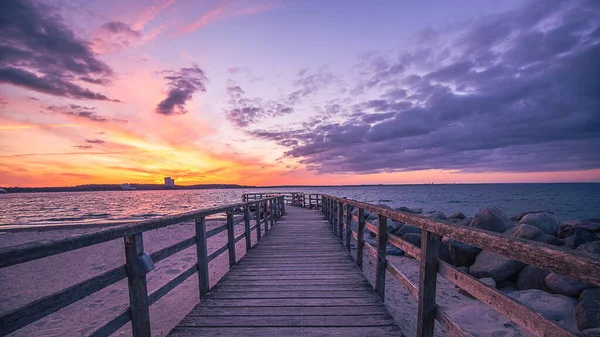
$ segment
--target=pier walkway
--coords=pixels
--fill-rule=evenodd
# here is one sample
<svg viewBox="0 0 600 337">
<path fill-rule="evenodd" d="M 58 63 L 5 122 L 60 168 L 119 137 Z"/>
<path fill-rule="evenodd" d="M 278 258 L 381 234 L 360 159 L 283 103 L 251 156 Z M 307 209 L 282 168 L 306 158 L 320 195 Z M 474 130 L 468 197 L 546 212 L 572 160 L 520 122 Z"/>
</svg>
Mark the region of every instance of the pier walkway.
<svg viewBox="0 0 600 337">
<path fill-rule="evenodd" d="M 288 207 L 284 216 L 277 223 L 210 291 L 185 319 L 181 321 L 169 336 L 368 336 L 402 336 L 401 332 L 386 308 L 356 265 L 349 253 L 334 233 L 321 212 L 297 207 Z"/>
</svg>

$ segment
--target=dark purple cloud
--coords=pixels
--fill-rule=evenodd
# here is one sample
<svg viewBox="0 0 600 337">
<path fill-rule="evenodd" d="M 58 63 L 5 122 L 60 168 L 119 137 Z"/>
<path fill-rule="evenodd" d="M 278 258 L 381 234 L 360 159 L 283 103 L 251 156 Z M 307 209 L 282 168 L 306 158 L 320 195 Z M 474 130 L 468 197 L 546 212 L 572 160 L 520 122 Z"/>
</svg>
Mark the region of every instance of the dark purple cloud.
<svg viewBox="0 0 600 337">
<path fill-rule="evenodd" d="M 52 95 L 78 99 L 99 100 L 110 100 L 107 96 L 93 92 L 81 86 L 75 82 L 79 80 L 91 83 L 108 83 L 113 74 L 111 68 L 103 62 L 97 59 L 87 42 L 77 37 L 62 21 L 52 8 L 42 3 L 36 2 L 12 0 L 5 0 L 0 2 L 0 83 L 5 83 Z"/>
<path fill-rule="evenodd" d="M 88 107 L 74 104 L 62 106 L 49 106 L 44 108 L 52 113 L 65 115 L 68 116 L 73 116 L 81 118 L 90 120 L 96 122 L 106 122 L 110 121 L 115 122 L 127 122 L 127 120 L 115 118 L 108 118 L 97 113 L 96 108 L 92 107 Z"/>
<path fill-rule="evenodd" d="M 85 139 L 86 143 L 95 144 L 104 144 L 105 142 L 104 140 L 98 139 Z"/>
<path fill-rule="evenodd" d="M 334 119 L 305 124 L 288 130 L 256 130 L 251 133 L 256 137 L 273 141 L 288 148 L 286 156 L 297 158 L 310 168 L 323 172 L 383 172 L 438 169 L 484 172 L 494 171 L 525 172 L 600 169 L 600 61 L 600 4 L 596 1 L 543 1 L 531 2 L 524 7 L 503 13 L 479 17 L 451 31 L 437 31 L 430 28 L 416 36 L 417 45 L 393 55 L 376 52 L 366 55 L 357 69 L 358 81 L 351 93 L 369 98 L 347 106 L 348 111 Z"/>
<path fill-rule="evenodd" d="M 250 99 L 245 97 L 245 92 L 241 87 L 236 85 L 227 88 L 227 94 L 229 98 L 229 105 L 224 112 L 227 119 L 237 127 L 243 128 L 267 118 L 282 116 L 294 112 L 293 107 L 287 105 L 281 102 L 270 100 L 265 101 L 259 98 L 254 98 Z"/>
<path fill-rule="evenodd" d="M 111 21 L 101 26 L 92 39 L 95 50 L 98 50 L 103 53 L 115 52 L 134 45 L 142 38 L 142 33 L 132 28 L 127 24 L 120 21 Z"/>
<path fill-rule="evenodd" d="M 194 93 L 198 91 L 205 92 L 206 90 L 205 83 L 208 81 L 203 71 L 195 64 L 189 68 L 182 68 L 178 71 L 173 71 L 169 70 L 161 72 L 169 75 L 163 78 L 168 81 L 169 89 L 166 98 L 158 104 L 155 111 L 160 114 L 167 115 L 187 114 L 185 107 L 186 102 L 192 99 Z"/>
</svg>

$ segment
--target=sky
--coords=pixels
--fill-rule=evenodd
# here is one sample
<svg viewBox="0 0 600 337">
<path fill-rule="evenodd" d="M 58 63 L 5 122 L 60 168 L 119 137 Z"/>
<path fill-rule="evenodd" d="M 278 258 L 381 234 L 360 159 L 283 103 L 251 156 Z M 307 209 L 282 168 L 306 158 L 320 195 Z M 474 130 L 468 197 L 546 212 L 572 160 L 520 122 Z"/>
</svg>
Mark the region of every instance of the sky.
<svg viewBox="0 0 600 337">
<path fill-rule="evenodd" d="M 60 186 L 115 183 L 162 183 L 164 176 L 172 176 L 178 185 L 229 183 L 248 185 L 304 185 L 600 181 L 600 1 L 458 0 L 454 1 L 264 0 L 25 1 L 5 0 L 0 2 L 0 186 Z"/>
</svg>

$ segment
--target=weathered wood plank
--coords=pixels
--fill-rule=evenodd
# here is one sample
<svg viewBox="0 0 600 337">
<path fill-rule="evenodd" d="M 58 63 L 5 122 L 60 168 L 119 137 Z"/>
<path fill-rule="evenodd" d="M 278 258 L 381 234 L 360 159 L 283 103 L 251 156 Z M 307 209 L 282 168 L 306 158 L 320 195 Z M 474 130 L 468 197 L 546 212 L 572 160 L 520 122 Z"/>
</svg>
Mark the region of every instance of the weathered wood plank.
<svg viewBox="0 0 600 337">
<path fill-rule="evenodd" d="M 209 273 L 208 267 L 209 259 L 207 251 L 206 236 L 206 230 L 205 217 L 198 217 L 195 221 L 195 226 L 197 258 L 198 271 L 199 285 L 199 293 L 201 299 L 208 292 L 209 288 Z"/>
<path fill-rule="evenodd" d="M 358 212 L 357 224 L 358 222 L 356 241 L 357 239 L 356 252 L 356 263 L 361 271 L 363 268 L 363 260 L 364 238 L 364 232 L 365 224 L 364 213 L 364 209 L 360 208 L 359 207 Z"/>
<path fill-rule="evenodd" d="M 347 307 L 339 306 L 334 309 L 331 307 L 305 307 L 301 306 L 291 307 L 231 307 L 205 306 L 197 306 L 190 314 L 190 316 L 270 316 L 274 317 L 294 315 L 299 316 L 325 316 L 324 319 L 333 313 L 342 313 L 347 316 L 362 316 L 385 315 L 389 312 L 383 307 L 379 305 L 372 305 L 370 306 L 345 306 Z"/>
<path fill-rule="evenodd" d="M 233 213 L 233 211 L 227 211 L 227 236 L 228 240 L 227 243 L 229 258 L 229 266 L 232 267 L 236 262 L 235 245 L 234 236 Z"/>
<path fill-rule="evenodd" d="M 246 316 L 188 316 L 177 325 L 181 326 L 210 327 L 221 327 L 225 326 L 230 327 L 353 327 L 376 326 L 390 326 L 390 321 L 392 318 L 389 314 L 377 315 L 353 316 L 347 316 L 342 314 L 335 315 L 331 314 L 327 316 L 313 316 L 309 315 L 301 316 L 277 316 L 277 319 L 266 321 L 264 317 Z"/>
<path fill-rule="evenodd" d="M 248 252 L 252 247 L 251 235 L 250 220 L 250 212 L 249 207 L 247 204 L 244 208 L 244 218 L 245 234 L 246 242 L 245 240 L 246 246 L 246 252 Z"/>
<path fill-rule="evenodd" d="M 378 214 L 378 220 L 377 247 L 377 258 L 375 286 L 375 290 L 378 294 L 383 302 L 385 298 L 385 272 L 386 260 L 387 238 L 387 217 Z"/>
<path fill-rule="evenodd" d="M 338 337 L 362 337 L 366 336 L 389 337 L 397 337 L 402 336 L 400 329 L 396 326 L 380 326 L 376 327 L 362 327 L 359 329 L 355 327 L 304 327 L 300 328 L 296 327 L 292 328 L 278 327 L 265 327 L 251 328 L 245 327 L 235 328 L 231 328 L 192 327 L 176 327 L 169 336 L 178 337 L 196 337 L 200 336 L 221 337 L 239 336 L 256 337 L 281 336 L 292 337 L 329 336 Z"/>
<path fill-rule="evenodd" d="M 134 235 L 125 237 L 124 240 L 128 282 L 129 298 L 130 307 L 129 312 L 132 325 L 132 332 L 134 337 L 150 337 L 151 333 L 149 313 L 149 305 L 146 280 L 145 274 L 139 275 L 142 269 L 139 263 L 138 256 L 144 252 L 143 240 L 141 232 Z"/>
<path fill-rule="evenodd" d="M 314 290 L 302 292 L 294 291 L 261 292 L 257 291 L 233 292 L 229 292 L 221 290 L 219 291 L 212 291 L 204 298 L 209 299 L 231 299 L 235 300 L 248 299 L 306 299 L 310 298 L 315 299 L 342 298 L 371 298 L 375 295 L 373 293 L 365 292 L 363 288 L 363 291 L 336 291 L 326 290 L 324 291 Z"/>
<path fill-rule="evenodd" d="M 433 337 L 434 331 L 434 325 L 436 310 L 436 301 L 435 303 L 436 292 L 439 245 L 441 239 L 439 235 L 422 230 L 421 251 L 419 291 L 417 327 L 417 337 Z"/>
</svg>

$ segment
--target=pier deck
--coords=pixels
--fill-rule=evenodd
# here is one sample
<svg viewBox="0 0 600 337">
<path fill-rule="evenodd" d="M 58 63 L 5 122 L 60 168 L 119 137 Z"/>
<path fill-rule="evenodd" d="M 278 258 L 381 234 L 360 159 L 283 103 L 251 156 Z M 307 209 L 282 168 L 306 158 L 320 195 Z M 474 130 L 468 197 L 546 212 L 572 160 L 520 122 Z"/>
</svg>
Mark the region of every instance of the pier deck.
<svg viewBox="0 0 600 337">
<path fill-rule="evenodd" d="M 236 264 L 183 320 L 171 332 L 169 336 L 319 336 L 325 335 L 342 336 L 402 336 L 400 330 L 379 298 L 361 272 L 320 211 L 289 206 L 285 214 L 265 237 Z"/>
</svg>

